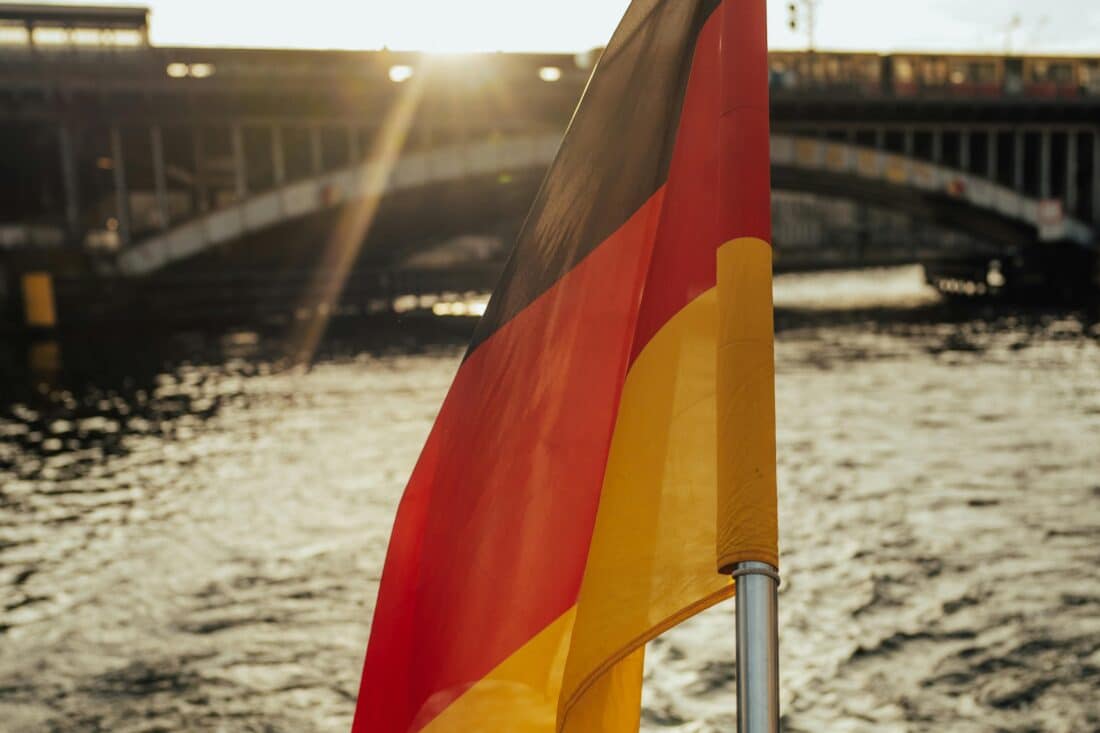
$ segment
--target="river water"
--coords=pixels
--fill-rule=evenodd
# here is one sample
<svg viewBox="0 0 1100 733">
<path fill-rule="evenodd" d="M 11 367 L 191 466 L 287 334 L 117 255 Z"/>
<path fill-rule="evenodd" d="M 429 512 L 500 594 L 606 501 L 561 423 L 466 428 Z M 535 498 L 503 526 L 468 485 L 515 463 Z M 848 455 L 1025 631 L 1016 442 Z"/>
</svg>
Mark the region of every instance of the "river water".
<svg viewBox="0 0 1100 733">
<path fill-rule="evenodd" d="M 325 342 L 312 371 L 284 370 L 273 359 L 275 334 L 128 336 L 106 345 L 67 344 L 4 353 L 0 417 L 0 732 L 26 731 L 347 731 L 391 519 L 401 491 L 460 358 L 469 323 L 409 319 L 397 324 L 341 325 Z M 781 277 L 777 283 L 779 443 L 784 584 L 781 605 L 784 721 L 786 731 L 1100 731 L 1100 326 L 1088 314 L 945 304 L 923 286 L 917 269 Z M 648 655 L 642 728 L 648 733 L 733 731 L 732 606 L 726 603 L 653 642 Z"/>
</svg>

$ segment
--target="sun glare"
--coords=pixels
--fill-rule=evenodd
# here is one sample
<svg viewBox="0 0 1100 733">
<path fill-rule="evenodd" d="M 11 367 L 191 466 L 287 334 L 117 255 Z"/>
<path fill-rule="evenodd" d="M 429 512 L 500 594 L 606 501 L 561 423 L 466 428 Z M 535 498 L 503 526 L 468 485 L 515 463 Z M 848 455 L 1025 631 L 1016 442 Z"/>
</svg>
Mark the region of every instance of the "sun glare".
<svg viewBox="0 0 1100 733">
<path fill-rule="evenodd" d="M 168 46 L 180 45 L 362 49 L 386 49 L 435 53 L 477 53 L 501 51 L 576 52 L 605 45 L 627 6 L 629 0 L 558 0 L 551 4 L 534 0 L 469 0 L 460 4 L 449 0 L 419 0 L 415 2 L 363 2 L 359 0 L 312 0 L 309 13 L 304 15 L 296 4 L 268 3 L 262 8 L 263 22 L 257 22 L 257 5 L 252 2 L 225 2 L 221 0 L 145 0 L 153 9 L 151 30 L 154 44 Z"/>
<path fill-rule="evenodd" d="M 558 67 L 549 66 L 543 67 L 539 70 L 539 78 L 545 82 L 555 82 L 561 79 L 562 75 L 562 70 Z"/>
<path fill-rule="evenodd" d="M 388 73 L 390 80 L 396 83 L 401 83 L 406 81 L 412 77 L 414 73 L 414 69 L 410 66 L 406 65 L 395 65 L 390 68 Z"/>
<path fill-rule="evenodd" d="M 190 66 L 190 75 L 194 78 L 208 78 L 214 75 L 215 71 L 215 67 L 211 64 L 203 63 L 197 63 Z"/>
</svg>

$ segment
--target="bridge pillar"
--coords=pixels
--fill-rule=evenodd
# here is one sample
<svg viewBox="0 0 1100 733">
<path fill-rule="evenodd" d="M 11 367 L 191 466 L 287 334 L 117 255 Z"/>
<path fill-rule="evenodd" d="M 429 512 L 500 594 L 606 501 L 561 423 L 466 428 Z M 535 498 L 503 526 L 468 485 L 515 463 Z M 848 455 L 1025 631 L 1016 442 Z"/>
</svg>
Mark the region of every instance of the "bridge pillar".
<svg viewBox="0 0 1100 733">
<path fill-rule="evenodd" d="M 998 181 L 998 147 L 999 131 L 995 128 L 990 128 L 987 133 L 987 166 L 986 175 L 989 180 L 995 183 Z"/>
<path fill-rule="evenodd" d="M 886 130 L 883 128 L 877 128 L 875 131 L 875 148 L 879 151 L 884 151 L 886 147 Z"/>
<path fill-rule="evenodd" d="M 1079 201 L 1078 180 L 1078 132 L 1072 129 L 1067 133 L 1066 146 L 1066 176 L 1065 201 L 1067 214 L 1071 216 L 1075 215 L 1077 210 Z"/>
<path fill-rule="evenodd" d="M 153 125 L 150 129 L 150 140 L 152 152 L 155 194 L 160 229 L 166 229 L 170 224 L 170 212 L 167 193 L 166 171 L 162 131 L 159 125 Z"/>
<path fill-rule="evenodd" d="M 205 172 L 204 149 L 201 128 L 194 128 L 192 132 L 192 141 L 194 172 L 194 193 L 196 200 L 196 208 L 198 212 L 205 213 L 209 207 L 208 197 L 205 182 Z"/>
<path fill-rule="evenodd" d="M 277 125 L 271 126 L 271 147 L 273 178 L 275 186 L 282 186 L 286 180 L 286 173 L 285 156 L 282 133 L 282 128 Z"/>
<path fill-rule="evenodd" d="M 312 125 L 310 129 L 311 162 L 313 175 L 320 175 L 323 171 L 324 164 L 323 157 L 323 149 L 322 132 L 320 126 Z"/>
<path fill-rule="evenodd" d="M 235 193 L 238 200 L 242 201 L 248 197 L 247 167 L 244 148 L 243 131 L 241 125 L 232 125 L 232 150 L 235 184 Z"/>
<path fill-rule="evenodd" d="M 1048 199 L 1052 197 L 1052 134 L 1050 130 L 1042 130 L 1041 135 L 1040 170 L 1040 199 Z"/>
<path fill-rule="evenodd" d="M 110 130 L 111 153 L 113 161 L 113 180 L 115 189 L 116 207 L 119 240 L 122 247 L 128 246 L 131 241 L 131 226 L 129 193 L 125 171 L 125 160 L 121 132 L 117 125 L 112 125 Z"/>
<path fill-rule="evenodd" d="M 1023 192 L 1025 185 L 1025 133 L 1021 130 L 1017 130 L 1014 135 L 1014 152 L 1013 156 L 1014 172 L 1014 189 L 1018 192 Z"/>
<path fill-rule="evenodd" d="M 73 136 L 72 129 L 66 124 L 62 124 L 59 128 L 59 138 L 60 158 L 64 196 L 66 226 L 70 239 L 74 241 L 80 236 L 80 206 Z"/>
<path fill-rule="evenodd" d="M 907 158 L 911 158 L 915 157 L 916 149 L 916 134 L 914 128 L 906 128 L 904 132 L 904 137 L 903 144 L 904 154 Z"/>
<path fill-rule="evenodd" d="M 936 164 L 941 164 L 943 161 L 943 153 L 944 149 L 943 140 L 943 129 L 937 129 L 932 132 L 932 161 Z"/>
<path fill-rule="evenodd" d="M 356 126 L 352 125 L 347 129 L 348 143 L 348 155 L 350 165 L 354 166 L 362 162 L 362 155 L 360 146 L 359 131 Z"/>
<path fill-rule="evenodd" d="M 1092 164 L 1092 218 L 1095 225 L 1100 226 L 1100 130 L 1093 133 L 1092 138 L 1093 166 Z"/>
<path fill-rule="evenodd" d="M 970 173 L 971 159 L 971 132 L 968 128 L 959 130 L 959 168 L 966 173 Z"/>
</svg>

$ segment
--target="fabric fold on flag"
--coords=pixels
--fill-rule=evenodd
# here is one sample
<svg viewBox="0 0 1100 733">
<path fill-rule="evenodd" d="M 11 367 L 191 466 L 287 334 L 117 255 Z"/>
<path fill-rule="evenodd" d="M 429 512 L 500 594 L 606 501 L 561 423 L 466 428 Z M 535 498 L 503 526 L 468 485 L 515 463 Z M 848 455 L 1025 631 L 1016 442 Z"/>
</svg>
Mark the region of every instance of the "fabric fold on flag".
<svg viewBox="0 0 1100 733">
<path fill-rule="evenodd" d="M 770 245 L 769 205 L 739 207 L 737 216 L 723 215 L 723 180 L 737 164 L 721 160 L 728 64 L 740 62 L 737 48 L 723 47 L 724 25 L 758 21 L 748 8 L 761 0 L 634 0 L 599 63 L 414 470 L 398 511 L 375 610 L 353 733 L 456 732 L 577 733 L 637 731 L 645 642 L 734 592 L 730 579 L 715 572 L 719 506 L 730 512 L 760 561 L 773 560 L 774 488 L 766 480 L 726 493 L 722 481 L 743 482 L 719 463 L 719 421 L 753 415 L 738 389 L 723 398 L 721 369 L 749 376 L 758 389 L 768 388 L 766 324 L 757 317 L 751 359 L 738 360 L 738 316 L 724 317 L 723 308 L 747 308 L 770 319 Z M 767 106 L 766 59 L 753 61 L 764 84 L 749 85 L 749 101 Z M 751 439 L 752 426 L 737 426 L 749 436 L 739 450 L 767 450 L 767 439 Z M 767 155 L 767 128 L 747 143 Z M 719 344 L 731 348 L 732 368 L 721 359 Z M 766 169 L 762 180 L 744 182 L 745 187 L 768 186 Z"/>
</svg>

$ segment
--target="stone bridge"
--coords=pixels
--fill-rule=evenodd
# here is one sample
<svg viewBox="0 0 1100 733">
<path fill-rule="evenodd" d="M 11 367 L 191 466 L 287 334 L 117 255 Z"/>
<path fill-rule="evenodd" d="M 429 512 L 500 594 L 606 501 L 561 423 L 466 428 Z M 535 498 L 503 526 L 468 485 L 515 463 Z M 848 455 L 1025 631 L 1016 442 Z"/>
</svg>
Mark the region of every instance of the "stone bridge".
<svg viewBox="0 0 1100 733">
<path fill-rule="evenodd" d="M 1061 201 L 1036 199 L 980 175 L 894 153 L 848 143 L 777 134 L 772 145 L 774 188 L 856 200 L 909 214 L 1007 248 L 1046 242 L 1070 242 L 1084 248 L 1096 247 L 1096 231 L 1087 223 L 1066 214 Z M 209 250 L 290 222 L 370 199 L 379 199 L 432 186 L 497 186 L 502 177 L 539 175 L 551 164 L 561 139 L 555 134 L 517 136 L 461 145 L 450 145 L 403 155 L 393 163 L 369 161 L 277 187 L 197 217 L 134 243 L 120 253 L 117 262 L 119 273 L 133 277 L 146 275 Z"/>
</svg>

